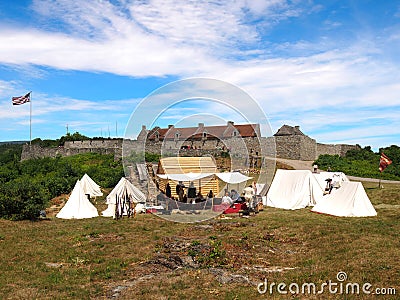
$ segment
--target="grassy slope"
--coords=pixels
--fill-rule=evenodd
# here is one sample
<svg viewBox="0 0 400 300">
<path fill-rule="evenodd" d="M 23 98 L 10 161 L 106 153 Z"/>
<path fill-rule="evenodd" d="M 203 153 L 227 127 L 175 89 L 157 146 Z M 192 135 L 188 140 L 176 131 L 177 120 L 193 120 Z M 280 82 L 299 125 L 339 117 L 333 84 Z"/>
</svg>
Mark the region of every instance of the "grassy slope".
<svg viewBox="0 0 400 300">
<path fill-rule="evenodd" d="M 150 215 L 139 215 L 134 219 L 124 219 L 117 221 L 100 217 L 86 220 L 61 220 L 53 218 L 38 222 L 15 222 L 0 220 L 0 294 L 6 299 L 72 299 L 107 298 L 118 285 L 128 286 L 120 295 L 119 299 L 160 299 L 168 295 L 171 299 L 253 299 L 259 297 L 255 285 L 266 277 L 269 282 L 301 283 L 312 282 L 319 284 L 328 280 L 336 281 L 336 273 L 343 270 L 348 274 L 349 282 L 369 282 L 375 287 L 395 287 L 400 294 L 400 258 L 399 245 L 400 221 L 399 206 L 377 208 L 378 216 L 373 218 L 339 218 L 312 213 L 307 209 L 292 211 L 268 208 L 254 217 L 248 219 L 235 217 L 227 220 L 213 220 L 200 224 L 186 224 L 172 223 Z M 217 258 L 211 258 L 210 252 L 204 252 L 209 265 L 219 267 L 231 273 L 247 276 L 253 283 L 219 283 L 208 268 L 181 268 L 174 270 L 167 267 L 149 263 L 156 257 L 187 253 L 192 245 L 210 245 L 210 236 L 222 243 Z M 376 189 L 376 184 L 366 183 L 366 190 L 375 206 L 381 204 L 400 205 L 400 185 L 385 185 L 385 189 Z M 267 273 L 259 269 L 251 269 L 255 266 L 266 267 L 278 266 L 296 268 L 282 272 Z M 169 248 L 172 242 L 187 246 L 176 251 Z M 61 263 L 62 267 L 48 267 L 45 263 Z M 272 296 L 264 294 L 263 298 L 280 298 L 276 291 Z M 324 293 L 324 298 L 336 298 Z M 105 205 L 98 205 L 100 212 Z"/>
</svg>

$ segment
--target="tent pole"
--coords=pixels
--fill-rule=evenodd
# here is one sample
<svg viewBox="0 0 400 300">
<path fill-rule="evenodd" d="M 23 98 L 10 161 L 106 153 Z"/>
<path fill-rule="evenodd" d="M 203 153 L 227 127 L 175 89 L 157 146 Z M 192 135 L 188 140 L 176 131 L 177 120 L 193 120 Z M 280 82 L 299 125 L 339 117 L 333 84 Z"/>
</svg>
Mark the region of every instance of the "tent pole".
<svg viewBox="0 0 400 300">
<path fill-rule="evenodd" d="M 116 194 L 115 198 L 116 196 L 115 202 L 116 206 L 115 204 L 115 211 L 114 216 L 117 221 L 118 217 L 118 198 Z"/>
</svg>

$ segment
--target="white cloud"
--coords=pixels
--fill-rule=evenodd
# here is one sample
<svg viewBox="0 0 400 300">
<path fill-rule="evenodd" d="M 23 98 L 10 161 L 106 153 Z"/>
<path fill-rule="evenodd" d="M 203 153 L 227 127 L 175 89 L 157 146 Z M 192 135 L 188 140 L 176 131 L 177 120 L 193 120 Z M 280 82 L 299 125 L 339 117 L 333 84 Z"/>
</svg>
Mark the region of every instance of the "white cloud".
<svg viewBox="0 0 400 300">
<path fill-rule="evenodd" d="M 234 50 L 248 44 L 250 49 L 246 55 L 259 52 L 255 47 L 261 38 L 256 27 L 252 22 L 250 15 L 262 15 L 263 24 L 293 15 L 293 6 L 282 0 L 262 1 L 236 1 L 232 3 L 221 1 L 207 1 L 200 3 L 196 1 L 188 1 L 177 5 L 175 1 L 161 0 L 123 2 L 118 5 L 113 5 L 106 1 L 88 1 L 82 2 L 38 0 L 31 6 L 45 18 L 49 20 L 47 25 L 43 25 L 46 30 L 4 27 L 0 32 L 0 41 L 3 46 L 0 50 L 0 62 L 12 64 L 33 64 L 49 66 L 54 68 L 109 72 L 123 75 L 142 76 L 162 76 L 168 74 L 186 76 L 207 71 L 213 72 L 216 68 L 224 68 L 225 64 L 218 59 L 229 55 L 238 51 Z M 56 32 L 54 28 L 62 28 L 62 32 Z M 57 22 L 57 26 L 51 27 L 52 22 Z"/>
<path fill-rule="evenodd" d="M 65 127 L 68 123 L 71 132 L 77 131 L 87 134 L 100 135 L 101 129 L 106 132 L 108 127 L 112 128 L 111 130 L 113 137 L 115 131 L 114 127 L 118 121 L 121 133 L 125 125 L 131 112 L 140 100 L 138 99 L 108 100 L 100 102 L 90 100 L 72 99 L 67 97 L 51 96 L 35 92 L 31 104 L 26 104 L 17 106 L 13 106 L 11 102 L 11 95 L 18 95 L 20 94 L 15 87 L 0 81 L 0 128 L 2 128 L 2 132 L 0 132 L 0 140 L 27 140 L 26 133 L 29 134 L 30 114 L 30 106 L 32 103 L 32 124 L 33 138 L 38 136 L 45 137 L 57 138 L 65 133 Z M 8 88 L 1 88 L 4 86 Z"/>
<path fill-rule="evenodd" d="M 164 38 L 174 43 L 207 46 L 227 44 L 232 45 L 236 42 L 246 43 L 258 40 L 258 35 L 254 28 L 241 22 L 243 19 L 244 13 L 236 3 L 232 3 L 213 1 L 186 1 L 177 5 L 176 1 L 166 0 L 154 0 L 135 3 L 129 7 L 132 16 L 146 31 Z"/>
<path fill-rule="evenodd" d="M 8 81 L 0 80 L 0 96 L 3 97 L 9 97 L 10 99 L 10 104 L 11 102 L 11 96 L 15 91 L 15 83 L 11 81 Z"/>
</svg>

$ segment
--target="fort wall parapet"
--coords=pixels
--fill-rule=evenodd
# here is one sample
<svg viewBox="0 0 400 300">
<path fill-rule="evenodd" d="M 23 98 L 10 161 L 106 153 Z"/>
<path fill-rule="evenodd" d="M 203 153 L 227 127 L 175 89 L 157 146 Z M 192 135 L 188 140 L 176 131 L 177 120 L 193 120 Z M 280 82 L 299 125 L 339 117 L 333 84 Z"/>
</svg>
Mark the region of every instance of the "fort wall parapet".
<svg viewBox="0 0 400 300">
<path fill-rule="evenodd" d="M 356 145 L 340 144 L 326 144 L 320 143 L 301 132 L 298 126 L 293 126 L 283 125 L 273 137 L 256 137 L 250 136 L 246 137 L 234 136 L 223 138 L 218 138 L 180 139 L 172 140 L 166 139 L 162 141 L 157 139 L 149 140 L 144 140 L 145 132 L 145 126 L 139 135 L 137 140 L 109 139 L 97 140 L 71 141 L 65 142 L 64 146 L 55 148 L 43 148 L 37 145 L 24 145 L 22 153 L 21 160 L 36 158 L 64 156 L 70 156 L 83 153 L 113 154 L 116 159 L 120 159 L 124 155 L 128 155 L 133 152 L 140 153 L 144 150 L 149 153 L 160 154 L 164 156 L 191 155 L 197 156 L 208 155 L 216 156 L 224 152 L 229 152 L 232 157 L 242 158 L 245 157 L 253 157 L 258 159 L 262 156 L 276 156 L 280 158 L 299 160 L 316 160 L 320 154 L 326 154 L 344 156 L 348 150 L 360 148 Z"/>
<path fill-rule="evenodd" d="M 21 156 L 21 160 L 34 159 L 39 158 L 50 157 L 54 158 L 58 156 L 62 156 L 62 157 L 75 155 L 85 153 L 114 154 L 115 159 L 122 157 L 122 139 L 115 139 L 111 140 L 96 140 L 74 141 L 69 141 L 65 142 L 64 146 L 54 147 L 42 147 L 38 145 L 31 145 L 27 144 L 23 145 L 23 148 Z"/>
</svg>

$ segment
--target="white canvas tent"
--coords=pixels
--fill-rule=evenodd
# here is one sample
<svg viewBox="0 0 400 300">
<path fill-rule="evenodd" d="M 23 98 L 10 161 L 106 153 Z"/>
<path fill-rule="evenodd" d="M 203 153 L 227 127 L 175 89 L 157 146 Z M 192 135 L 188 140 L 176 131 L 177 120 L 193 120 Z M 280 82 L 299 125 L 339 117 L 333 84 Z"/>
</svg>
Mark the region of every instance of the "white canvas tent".
<svg viewBox="0 0 400 300">
<path fill-rule="evenodd" d="M 359 217 L 376 216 L 377 214 L 366 193 L 361 183 L 359 182 L 342 182 L 341 187 L 332 193 L 324 196 L 313 208 L 312 211 L 315 212 L 344 217 Z"/>
<path fill-rule="evenodd" d="M 267 206 L 293 210 L 315 205 L 318 200 L 323 196 L 323 190 L 313 175 L 310 170 L 288 170 L 278 169 L 272 182 L 266 197 L 266 204 Z"/>
<path fill-rule="evenodd" d="M 78 180 L 76 183 L 74 188 L 68 200 L 64 206 L 56 216 L 57 218 L 68 219 L 79 219 L 97 217 L 98 213 L 96 208 L 88 199 L 84 192 L 80 181 Z"/>
<path fill-rule="evenodd" d="M 106 204 L 108 204 L 107 209 L 102 212 L 102 216 L 109 217 L 114 217 L 116 212 L 116 208 L 118 199 L 123 199 L 125 198 L 134 203 L 146 202 L 146 196 L 142 192 L 126 179 L 123 176 L 115 187 L 106 198 Z M 127 210 L 127 207 L 124 208 L 124 214 Z"/>
<path fill-rule="evenodd" d="M 84 174 L 82 178 L 81 179 L 81 183 L 84 193 L 90 195 L 90 197 L 102 196 L 103 194 L 101 191 L 100 186 L 93 181 L 87 174 Z"/>
</svg>

